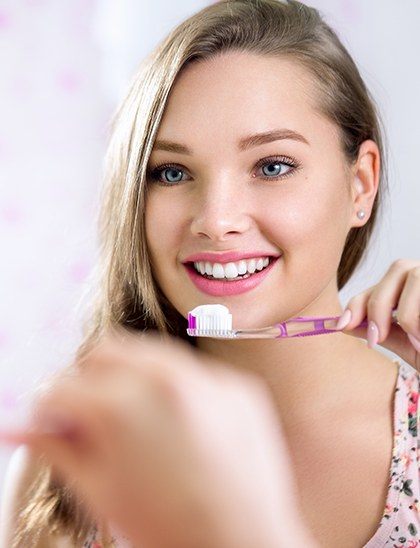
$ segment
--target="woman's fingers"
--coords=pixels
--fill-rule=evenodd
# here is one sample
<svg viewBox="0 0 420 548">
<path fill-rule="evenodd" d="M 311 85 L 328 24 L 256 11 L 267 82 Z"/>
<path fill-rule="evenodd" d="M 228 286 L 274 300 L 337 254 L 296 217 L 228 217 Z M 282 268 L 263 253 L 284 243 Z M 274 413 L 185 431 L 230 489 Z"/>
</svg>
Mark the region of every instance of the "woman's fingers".
<svg viewBox="0 0 420 548">
<path fill-rule="evenodd" d="M 93 410 L 97 408 L 94 394 L 89 393 L 82 380 L 68 379 L 58 386 L 50 393 L 37 402 L 29 429 L 26 432 L 27 440 L 32 446 L 40 451 L 46 451 L 53 459 L 55 463 L 64 467 L 70 472 L 77 470 L 80 466 L 82 457 L 90 450 L 94 414 Z"/>
<path fill-rule="evenodd" d="M 150 397 L 171 413 L 171 409 L 179 409 L 182 391 L 195 386 L 207 386 L 203 381 L 204 376 L 210 380 L 210 375 L 183 345 L 168 340 L 164 345 L 158 336 L 122 338 L 107 334 L 100 342 L 79 364 L 80 374 L 57 379 L 52 387 L 38 399 L 33 411 L 32 429 L 15 437 L 16 442 L 29 443 L 35 448 L 46 453 L 70 473 L 80 467 L 82 457 L 86 462 L 93 457 L 88 451 L 101 447 L 106 451 L 110 432 L 118 430 L 125 419 L 124 414 L 129 412 L 130 405 L 151 406 Z"/>
<path fill-rule="evenodd" d="M 357 329 L 360 334 L 363 329 L 367 337 L 367 328 L 357 328 L 357 327 L 366 317 L 370 321 L 374 321 L 378 329 L 378 338 L 377 342 L 383 342 L 387 337 L 390 331 L 392 316 L 392 309 L 396 307 L 407 276 L 407 267 L 403 267 L 399 261 L 395 261 L 390 267 L 379 283 L 350 299 L 346 307 L 352 311 L 352 319 L 343 331 L 348 332 Z M 398 309 L 398 318 L 400 311 L 399 306 Z"/>
<path fill-rule="evenodd" d="M 367 304 L 372 290 L 371 288 L 351 298 L 345 308 L 347 312 L 348 309 L 351 313 L 350 321 L 348 322 L 342 330 L 343 332 L 353 336 L 362 337 L 366 334 L 366 328 L 361 328 L 357 327 L 364 319 L 367 314 Z"/>
<path fill-rule="evenodd" d="M 420 341 L 420 266 L 418 266 L 409 271 L 404 288 L 401 294 L 398 306 L 398 320 L 399 324 L 407 333 L 415 337 Z"/>
<path fill-rule="evenodd" d="M 418 368 L 420 345 L 420 261 L 405 259 L 399 259 L 393 263 L 379 283 L 356 296 L 351 299 L 345 308 L 351 310 L 352 318 L 342 331 L 350 335 L 367 339 L 369 347 L 373 347 L 378 343 L 400 356 L 414 367 Z M 398 324 L 393 323 L 392 310 L 397 309 Z M 366 317 L 368 321 L 368 327 L 357 327 Z M 416 336 L 419 340 L 419 344 L 412 338 Z"/>
</svg>

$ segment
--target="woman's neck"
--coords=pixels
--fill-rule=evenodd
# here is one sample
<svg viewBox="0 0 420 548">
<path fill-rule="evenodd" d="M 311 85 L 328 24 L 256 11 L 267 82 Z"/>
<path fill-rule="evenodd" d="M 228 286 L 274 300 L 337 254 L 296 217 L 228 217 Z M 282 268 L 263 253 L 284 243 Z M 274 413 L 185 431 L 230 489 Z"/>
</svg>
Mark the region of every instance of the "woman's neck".
<svg viewBox="0 0 420 548">
<path fill-rule="evenodd" d="M 295 424 L 313 420 L 315 416 L 338 407 L 345 403 L 364 398 L 380 379 L 384 378 L 384 382 L 391 382 L 396 370 L 391 361 L 378 351 L 369 349 L 364 340 L 340 332 L 300 338 L 288 339 L 267 339 L 221 340 L 206 338 L 199 339 L 198 348 L 225 363 L 236 370 L 252 372 L 265 380 L 271 392 L 275 403 L 286 427 L 288 422 Z M 338 309 L 337 316 L 342 313 Z M 328 315 L 335 315 L 329 311 Z"/>
</svg>

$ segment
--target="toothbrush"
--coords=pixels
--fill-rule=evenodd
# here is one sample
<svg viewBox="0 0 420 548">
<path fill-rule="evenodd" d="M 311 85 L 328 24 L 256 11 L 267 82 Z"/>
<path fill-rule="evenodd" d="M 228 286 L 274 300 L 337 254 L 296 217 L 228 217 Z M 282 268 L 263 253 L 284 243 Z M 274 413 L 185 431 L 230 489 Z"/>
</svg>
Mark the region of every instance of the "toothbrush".
<svg viewBox="0 0 420 548">
<path fill-rule="evenodd" d="M 219 304 L 199 305 L 188 313 L 188 326 L 187 331 L 188 335 L 193 336 L 228 339 L 263 338 L 290 338 L 340 332 L 335 327 L 340 316 L 324 317 L 295 317 L 285 321 L 266 327 L 254 329 L 232 329 L 232 316 L 226 306 Z M 392 309 L 392 322 L 397 323 L 396 307 Z M 368 322 L 365 318 L 357 327 L 367 327 Z"/>
</svg>

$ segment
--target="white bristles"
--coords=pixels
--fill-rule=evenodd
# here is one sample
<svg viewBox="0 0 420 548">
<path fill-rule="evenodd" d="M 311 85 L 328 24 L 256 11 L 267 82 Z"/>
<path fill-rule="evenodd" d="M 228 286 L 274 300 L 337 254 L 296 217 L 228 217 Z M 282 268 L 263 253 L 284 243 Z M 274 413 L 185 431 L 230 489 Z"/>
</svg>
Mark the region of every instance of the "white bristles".
<svg viewBox="0 0 420 548">
<path fill-rule="evenodd" d="M 210 331 L 223 332 L 232 330 L 232 314 L 229 313 L 229 309 L 225 305 L 216 304 L 214 305 L 201 305 L 189 312 L 196 317 L 196 330 L 203 331 Z"/>
</svg>

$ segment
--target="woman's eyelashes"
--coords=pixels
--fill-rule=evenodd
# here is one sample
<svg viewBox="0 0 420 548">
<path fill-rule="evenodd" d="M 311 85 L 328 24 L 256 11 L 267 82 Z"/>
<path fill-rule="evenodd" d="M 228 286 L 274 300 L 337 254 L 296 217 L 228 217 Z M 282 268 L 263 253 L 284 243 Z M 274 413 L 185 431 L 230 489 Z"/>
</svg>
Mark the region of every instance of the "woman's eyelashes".
<svg viewBox="0 0 420 548">
<path fill-rule="evenodd" d="M 259 177 L 265 180 L 279 180 L 290 176 L 294 173 L 301 167 L 295 158 L 283 156 L 271 157 L 262 159 L 256 164 L 256 168 L 262 168 L 263 174 Z M 178 175 L 184 171 L 184 167 L 173 163 L 167 163 L 152 167 L 148 171 L 148 176 L 150 180 L 164 186 L 178 186 L 177 184 L 182 182 L 182 174 L 180 179 Z M 165 181 L 161 179 L 161 172 L 168 174 L 165 176 L 170 179 Z M 280 166 L 287 166 L 287 169 L 284 173 L 284 169 Z M 270 168 L 264 172 L 266 167 Z M 252 177 L 256 177 L 258 176 L 253 174 Z"/>
</svg>

